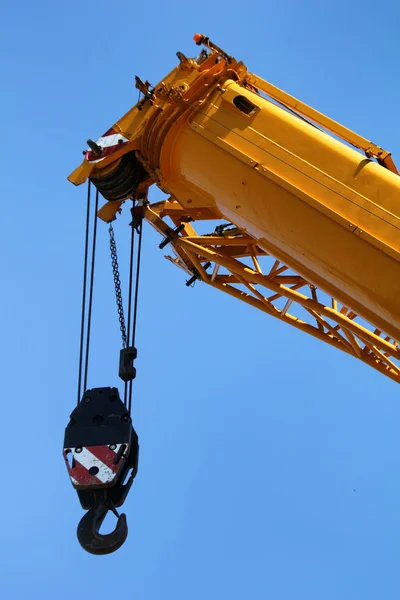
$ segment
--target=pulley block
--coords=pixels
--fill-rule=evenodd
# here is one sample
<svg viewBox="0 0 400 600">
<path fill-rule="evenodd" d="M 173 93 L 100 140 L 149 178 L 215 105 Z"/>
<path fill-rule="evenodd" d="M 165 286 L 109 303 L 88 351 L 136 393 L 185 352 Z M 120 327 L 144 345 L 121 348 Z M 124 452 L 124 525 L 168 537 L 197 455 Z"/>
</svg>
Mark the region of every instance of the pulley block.
<svg viewBox="0 0 400 600">
<path fill-rule="evenodd" d="M 81 401 L 71 414 L 69 423 L 65 431 L 64 444 L 64 456 L 73 487 L 77 490 L 82 507 L 86 509 L 92 508 L 94 500 L 91 491 L 110 488 L 108 495 L 114 506 L 121 506 L 137 472 L 139 447 L 137 434 L 133 428 L 129 414 L 126 407 L 121 400 L 117 388 L 106 387 L 89 389 L 85 392 Z M 127 472 L 131 472 L 129 481 L 125 483 Z"/>
</svg>

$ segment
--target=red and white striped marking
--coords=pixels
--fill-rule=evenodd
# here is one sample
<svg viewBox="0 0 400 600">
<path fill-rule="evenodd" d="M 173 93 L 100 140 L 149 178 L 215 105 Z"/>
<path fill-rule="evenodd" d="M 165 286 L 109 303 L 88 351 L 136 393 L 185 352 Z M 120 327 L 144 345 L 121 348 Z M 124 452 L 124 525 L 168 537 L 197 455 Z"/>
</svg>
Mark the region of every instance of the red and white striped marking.
<svg viewBox="0 0 400 600">
<path fill-rule="evenodd" d="M 114 449 L 104 445 L 100 446 L 92 446 L 80 448 L 68 448 L 64 449 L 64 456 L 73 486 L 77 489 L 98 486 L 110 486 L 118 475 L 125 462 L 126 455 L 128 450 L 128 444 L 124 444 L 125 449 L 120 458 L 118 464 L 114 464 L 115 458 L 123 444 L 116 444 Z M 69 458 L 71 452 L 73 457 L 72 468 Z M 90 469 L 96 472 L 94 474 L 89 473 Z"/>
<path fill-rule="evenodd" d="M 99 156 L 95 156 L 91 150 L 86 150 L 86 160 L 89 162 L 94 163 L 98 162 L 107 156 L 111 154 L 120 148 L 122 144 L 127 143 L 129 140 L 121 134 L 117 132 L 114 128 L 111 128 L 101 136 L 97 141 L 96 144 L 102 148 L 102 154 Z"/>
</svg>

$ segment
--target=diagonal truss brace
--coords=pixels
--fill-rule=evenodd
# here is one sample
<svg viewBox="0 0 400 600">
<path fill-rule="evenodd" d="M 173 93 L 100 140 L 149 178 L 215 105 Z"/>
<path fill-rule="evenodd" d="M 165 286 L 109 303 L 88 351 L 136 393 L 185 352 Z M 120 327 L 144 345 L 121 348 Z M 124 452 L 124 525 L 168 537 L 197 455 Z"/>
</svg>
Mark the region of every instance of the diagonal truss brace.
<svg viewBox="0 0 400 600">
<path fill-rule="evenodd" d="M 165 257 L 189 274 L 218 289 L 296 328 L 357 358 L 395 381 L 400 382 L 400 352 L 399 343 L 361 318 L 348 307 L 340 306 L 337 301 L 259 247 L 256 240 L 244 234 L 237 228 L 228 224 L 209 235 L 197 235 L 187 210 L 177 213 L 176 203 L 162 202 L 145 207 L 144 217 L 165 237 L 169 237 L 175 256 Z M 184 228 L 178 236 L 165 221 L 168 216 L 176 226 L 184 223 Z M 206 271 L 204 263 L 211 263 L 211 268 Z M 211 215 L 205 215 L 199 219 L 209 220 Z"/>
</svg>

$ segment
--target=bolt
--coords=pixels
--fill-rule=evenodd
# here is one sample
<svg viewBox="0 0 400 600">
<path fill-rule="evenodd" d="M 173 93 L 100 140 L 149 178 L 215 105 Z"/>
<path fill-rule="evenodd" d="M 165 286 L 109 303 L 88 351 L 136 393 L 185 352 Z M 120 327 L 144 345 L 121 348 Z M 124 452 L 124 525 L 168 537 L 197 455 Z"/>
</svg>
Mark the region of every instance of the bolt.
<svg viewBox="0 0 400 600">
<path fill-rule="evenodd" d="M 84 400 L 85 403 L 89 403 L 91 400 L 91 398 L 89 397 L 85 397 Z"/>
<path fill-rule="evenodd" d="M 76 449 L 75 447 L 75 452 L 77 453 L 81 453 L 83 449 L 82 447 L 77 447 Z"/>
<path fill-rule="evenodd" d="M 96 466 L 94 466 L 89 469 L 89 474 L 93 476 L 97 475 L 98 471 L 99 473 L 99 468 Z"/>
<path fill-rule="evenodd" d="M 109 449 L 112 450 L 116 450 L 116 444 L 111 444 L 110 446 L 109 444 Z"/>
</svg>

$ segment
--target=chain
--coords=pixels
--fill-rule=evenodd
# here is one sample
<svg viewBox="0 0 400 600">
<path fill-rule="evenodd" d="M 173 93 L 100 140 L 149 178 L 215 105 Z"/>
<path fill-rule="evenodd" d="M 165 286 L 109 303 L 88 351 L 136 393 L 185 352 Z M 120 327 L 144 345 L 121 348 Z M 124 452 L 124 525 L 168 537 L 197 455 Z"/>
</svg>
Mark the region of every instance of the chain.
<svg viewBox="0 0 400 600">
<path fill-rule="evenodd" d="M 110 251 L 112 263 L 113 275 L 114 279 L 116 300 L 122 340 L 123 344 L 123 348 L 127 346 L 127 336 L 124 313 L 123 307 L 121 287 L 117 253 L 116 245 L 114 237 L 114 231 L 111 223 L 109 227 L 110 243 Z"/>
</svg>

